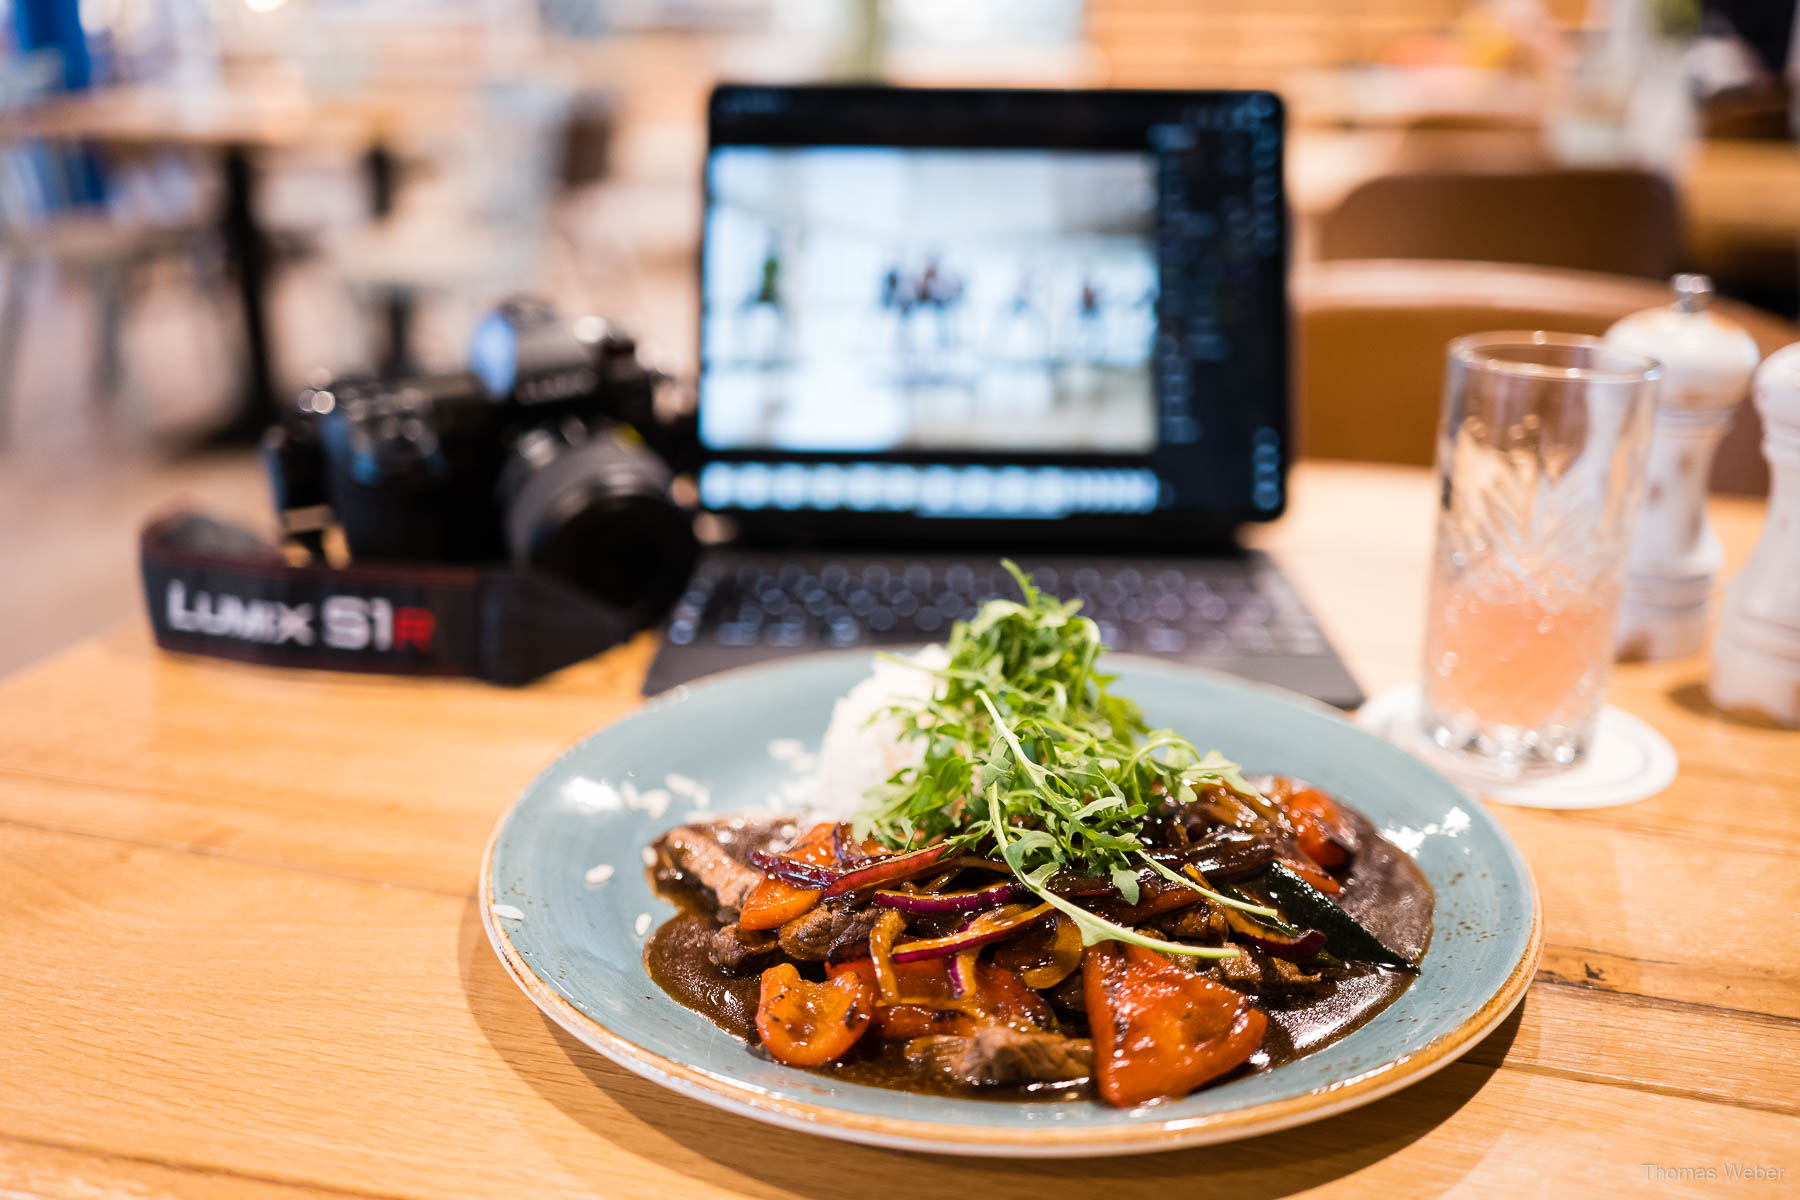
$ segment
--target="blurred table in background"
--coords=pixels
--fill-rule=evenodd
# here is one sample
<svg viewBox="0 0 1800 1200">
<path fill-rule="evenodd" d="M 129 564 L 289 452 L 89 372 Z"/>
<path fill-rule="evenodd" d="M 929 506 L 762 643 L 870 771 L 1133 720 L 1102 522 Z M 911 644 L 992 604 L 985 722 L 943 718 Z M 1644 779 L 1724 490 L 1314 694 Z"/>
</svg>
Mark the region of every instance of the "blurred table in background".
<svg viewBox="0 0 1800 1200">
<path fill-rule="evenodd" d="M 267 311 L 269 241 L 257 208 L 258 160 L 264 153 L 303 146 L 363 155 L 369 173 L 372 207 L 379 216 L 391 201 L 395 166 L 391 146 L 394 138 L 426 129 L 446 129 L 468 119 L 470 97 L 458 88 L 363 89 L 324 99 L 287 85 L 232 84 L 198 91 L 161 85 L 116 86 L 64 94 L 32 107 L 0 114 L 0 139 L 42 138 L 139 149 L 183 147 L 217 154 L 223 183 L 220 230 L 235 276 L 245 355 L 245 375 L 236 410 L 220 435 L 228 440 L 252 441 L 275 419 L 280 398 Z"/>
<path fill-rule="evenodd" d="M 568 743 L 636 706 L 650 636 L 526 688 L 272 670 L 159 654 L 140 625 L 80 645 L 0 685 L 0 926 L 10 955 L 0 985 L 10 1036 L 0 1063 L 0 1189 L 65 1200 L 107 1194 L 295 1200 L 312 1197 L 865 1197 L 888 1180 L 917 1196 L 1162 1197 L 1200 1186 L 1257 1198 L 1313 1187 L 1337 1196 L 1615 1194 L 1645 1185 L 1645 1164 L 1757 1163 L 1800 1173 L 1800 933 L 1788 918 L 1800 908 L 1800 735 L 1734 723 L 1709 709 L 1701 690 L 1704 660 L 1621 667 L 1611 698 L 1668 734 L 1682 757 L 1681 777 L 1664 795 L 1632 807 L 1584 812 L 1497 811 L 1537 871 L 1547 924 L 1543 966 L 1519 1013 L 1457 1063 L 1394 1096 L 1305 1128 L 1209 1149 L 1100 1161 L 990 1162 L 878 1151 L 769 1128 L 672 1094 L 612 1065 L 547 1023 L 507 979 L 480 929 L 474 879 L 487 832 L 522 787 Z M 1291 515 L 1255 538 L 1281 559 L 1370 693 L 1415 679 L 1434 504 L 1428 471 L 1306 463 L 1297 471 Z M 1713 509 L 1734 570 L 1758 532 L 1761 504 L 1715 500 Z M 1670 1195 L 1720 1186 L 1660 1181 Z"/>
<path fill-rule="evenodd" d="M 361 150 L 371 142 L 425 122 L 446 123 L 457 119 L 455 91 L 414 89 L 359 90 L 329 99 L 291 87 L 235 84 L 197 90 L 164 85 L 121 85 L 70 93 L 0 118 L 0 136 L 93 140 L 101 143 L 218 147 L 244 145 L 270 149 L 304 144 Z"/>
</svg>

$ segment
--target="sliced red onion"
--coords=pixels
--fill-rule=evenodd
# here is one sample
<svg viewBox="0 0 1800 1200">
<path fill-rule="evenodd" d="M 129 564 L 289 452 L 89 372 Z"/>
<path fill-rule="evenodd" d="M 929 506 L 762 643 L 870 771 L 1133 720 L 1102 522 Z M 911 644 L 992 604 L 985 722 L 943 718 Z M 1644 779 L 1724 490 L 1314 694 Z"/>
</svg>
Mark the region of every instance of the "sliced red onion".
<svg viewBox="0 0 1800 1200">
<path fill-rule="evenodd" d="M 1259 931 L 1255 933 L 1239 931 L 1244 940 L 1272 955 L 1297 962 L 1305 961 L 1313 957 L 1325 947 L 1326 934 L 1315 930 L 1307 930 L 1298 939 L 1290 940 L 1281 936 Z"/>
<path fill-rule="evenodd" d="M 952 955 L 1009 937 L 1051 913 L 1051 907 L 1046 904 L 1013 914 L 1009 918 L 997 920 L 998 911 L 985 913 L 966 924 L 956 932 L 945 937 L 916 941 L 895 946 L 892 957 L 895 964 Z"/>
<path fill-rule="evenodd" d="M 948 893 L 913 893 L 885 890 L 876 891 L 870 899 L 878 906 L 914 914 L 941 914 L 977 912 L 1022 899 L 1028 894 L 1024 888 L 1013 882 L 1007 881 L 972 890 Z"/>
<path fill-rule="evenodd" d="M 822 865 L 803 863 L 767 851 L 757 850 L 750 855 L 752 865 L 772 876 L 799 887 L 811 889 L 823 889 L 829 886 L 841 876 L 842 872 Z"/>
<path fill-rule="evenodd" d="M 1297 962 L 1311 958 L 1324 948 L 1327 936 L 1319 930 L 1301 930 L 1284 923 L 1280 926 L 1234 909 L 1224 908 L 1225 917 L 1233 932 L 1243 940 L 1274 956 Z"/>
<path fill-rule="evenodd" d="M 850 892 L 889 883 L 900 882 L 928 872 L 947 854 L 947 846 L 939 845 L 901 854 L 879 856 L 862 860 L 841 873 L 824 888 L 824 898 L 829 899 Z"/>
</svg>

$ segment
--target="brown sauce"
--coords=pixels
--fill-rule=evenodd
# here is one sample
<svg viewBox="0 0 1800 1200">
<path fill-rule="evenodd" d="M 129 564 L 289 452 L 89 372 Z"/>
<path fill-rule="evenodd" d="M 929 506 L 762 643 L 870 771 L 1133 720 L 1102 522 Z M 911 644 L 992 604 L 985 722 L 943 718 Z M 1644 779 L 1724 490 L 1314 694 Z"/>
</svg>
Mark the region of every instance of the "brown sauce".
<svg viewBox="0 0 1800 1200">
<path fill-rule="evenodd" d="M 1434 892 L 1412 859 L 1387 840 L 1360 814 L 1344 806 L 1357 832 L 1361 848 L 1344 882 L 1341 905 L 1388 946 L 1419 963 L 1431 940 Z M 1270 997 L 1257 1000 L 1270 1019 L 1263 1043 L 1249 1064 L 1257 1070 L 1277 1066 L 1328 1045 L 1360 1027 L 1394 1001 L 1413 982 L 1414 974 L 1367 964 L 1352 964 L 1336 976 L 1335 986 L 1292 1007 L 1283 1007 Z"/>
<path fill-rule="evenodd" d="M 753 1042 L 757 1037 L 754 1022 L 761 987 L 757 972 L 737 979 L 726 974 L 713 962 L 707 945 L 712 934 L 720 924 L 708 913 L 691 909 L 677 914 L 657 929 L 646 945 L 644 962 L 653 980 L 678 1003 L 703 1015 L 734 1036 Z"/>
<path fill-rule="evenodd" d="M 760 987 L 757 971 L 735 979 L 713 963 L 708 940 L 720 923 L 696 903 L 692 891 L 664 886 L 664 895 L 685 908 L 651 935 L 643 958 L 649 975 L 671 998 L 746 1042 L 747 1052 L 763 1057 L 754 1024 Z M 1329 986 L 1288 1001 L 1278 997 L 1256 998 L 1269 1020 L 1263 1043 L 1244 1068 L 1227 1078 L 1275 1067 L 1330 1044 L 1361 1026 L 1394 1001 L 1414 979 L 1412 973 L 1354 963 L 1336 973 Z M 1359 834 L 1360 851 L 1344 881 L 1343 906 L 1390 947 L 1419 962 L 1432 936 L 1433 891 L 1411 858 L 1384 839 L 1362 815 L 1346 809 Z M 864 1039 L 850 1059 L 816 1071 L 856 1083 L 947 1096 L 1009 1100 L 1056 1100 L 1091 1094 L 1089 1086 L 1048 1085 L 1032 1088 L 977 1088 L 920 1070 L 906 1060 L 902 1043 Z M 1064 1014 L 1068 1023 L 1062 1032 L 1085 1037 L 1078 1015 Z"/>
</svg>

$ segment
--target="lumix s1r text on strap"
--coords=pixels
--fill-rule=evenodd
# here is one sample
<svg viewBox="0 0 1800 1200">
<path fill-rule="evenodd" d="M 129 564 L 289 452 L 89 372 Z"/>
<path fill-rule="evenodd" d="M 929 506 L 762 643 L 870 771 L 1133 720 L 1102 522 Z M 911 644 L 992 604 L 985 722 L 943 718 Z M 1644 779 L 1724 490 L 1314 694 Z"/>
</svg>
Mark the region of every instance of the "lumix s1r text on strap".
<svg viewBox="0 0 1800 1200">
<path fill-rule="evenodd" d="M 555 578 L 506 566 L 474 567 L 398 564 L 343 567 L 289 564 L 274 547 L 241 529 L 194 513 L 178 513 L 152 522 L 141 534 L 141 558 L 147 605 L 157 643 L 166 649 L 272 665 L 401 674 L 468 676 L 502 684 L 521 684 L 592 655 L 630 636 L 635 630 L 624 617 Z"/>
</svg>

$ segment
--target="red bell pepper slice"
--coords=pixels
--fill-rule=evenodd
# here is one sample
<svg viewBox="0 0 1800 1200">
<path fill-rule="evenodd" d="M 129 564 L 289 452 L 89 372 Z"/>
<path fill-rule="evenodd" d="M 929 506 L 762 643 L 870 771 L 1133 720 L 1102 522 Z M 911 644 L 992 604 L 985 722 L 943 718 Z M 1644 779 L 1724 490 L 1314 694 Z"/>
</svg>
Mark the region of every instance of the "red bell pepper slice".
<svg viewBox="0 0 1800 1200">
<path fill-rule="evenodd" d="M 1239 992 L 1196 974 L 1155 951 L 1131 944 L 1104 941 L 1089 947 L 1084 958 L 1084 997 L 1093 1040 L 1096 1082 L 1102 1098 L 1117 1107 L 1131 1107 L 1154 1099 L 1180 1097 L 1240 1065 L 1259 1047 L 1268 1018 Z"/>
</svg>

